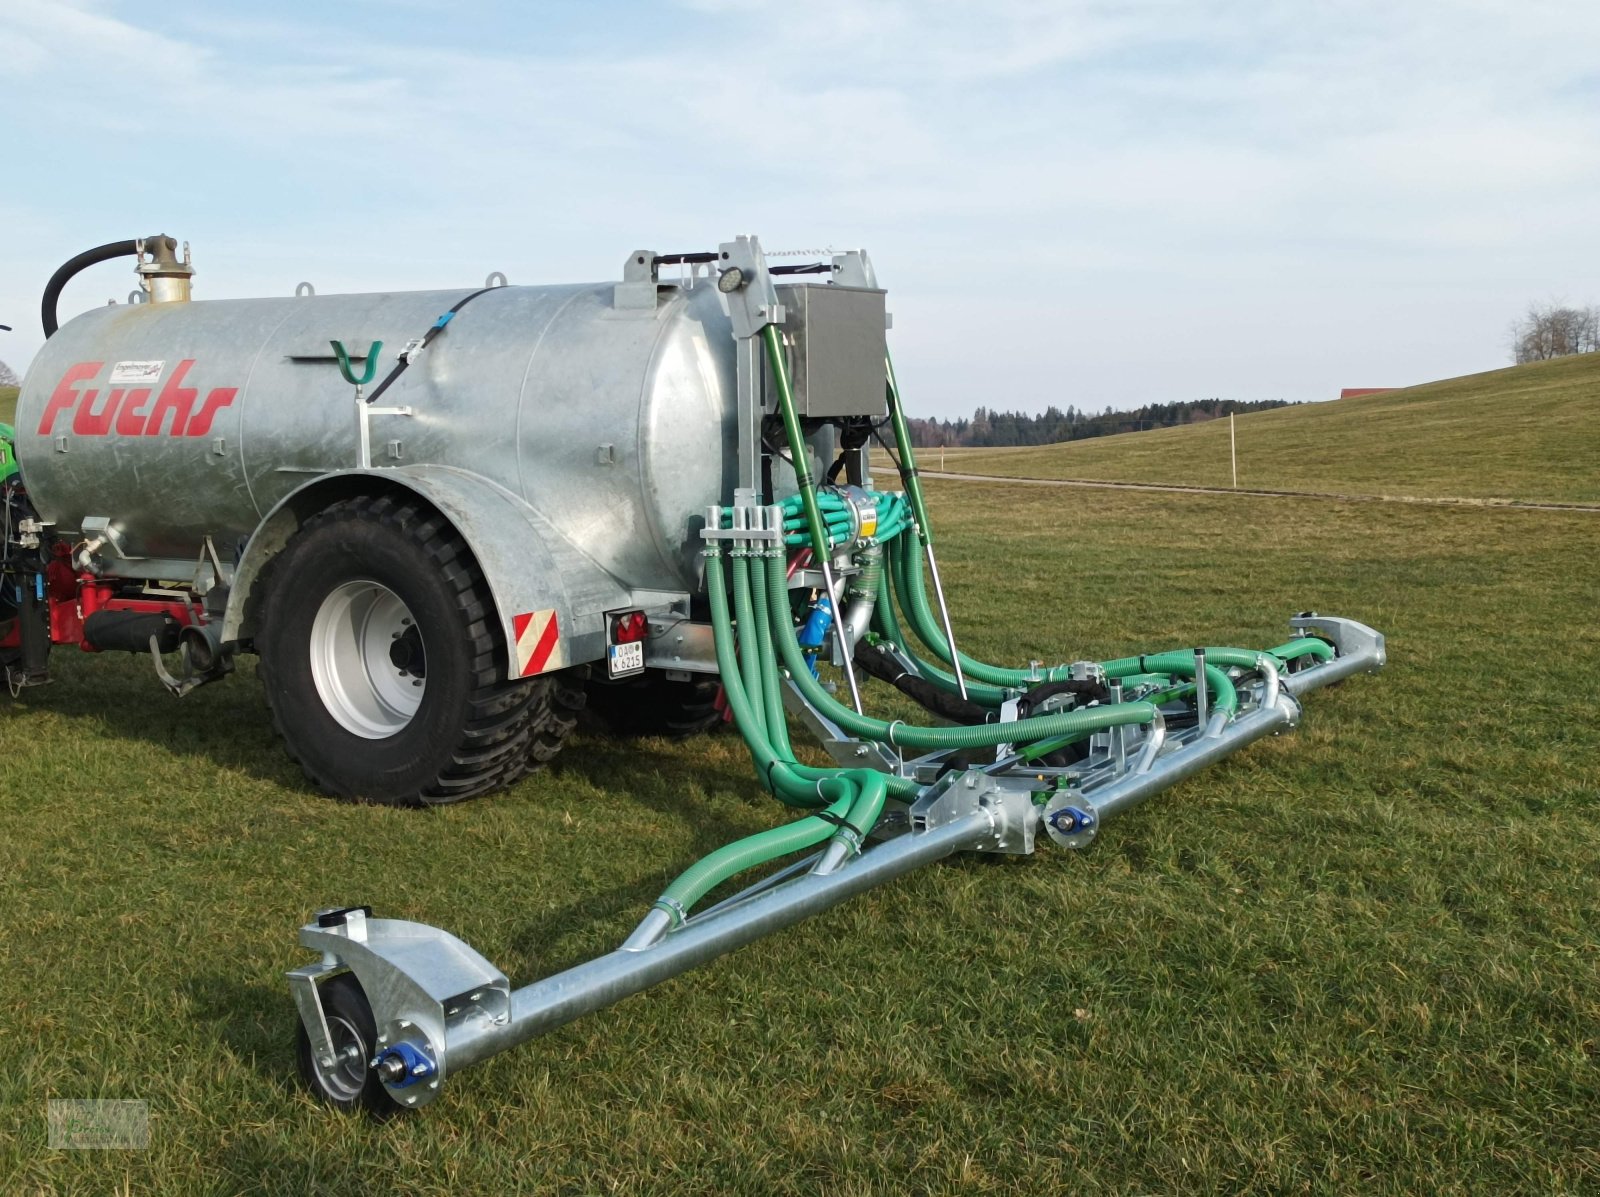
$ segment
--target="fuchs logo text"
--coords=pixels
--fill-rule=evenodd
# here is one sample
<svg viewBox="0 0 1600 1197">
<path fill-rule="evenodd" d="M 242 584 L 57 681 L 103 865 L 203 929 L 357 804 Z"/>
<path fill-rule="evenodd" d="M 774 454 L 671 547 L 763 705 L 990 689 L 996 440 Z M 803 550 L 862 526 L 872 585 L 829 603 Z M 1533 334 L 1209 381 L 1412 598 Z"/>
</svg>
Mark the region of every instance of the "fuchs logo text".
<svg viewBox="0 0 1600 1197">
<path fill-rule="evenodd" d="M 108 387 L 104 401 L 98 402 L 102 388 L 83 386 L 97 378 L 105 362 L 81 362 L 69 367 L 50 396 L 37 430 L 42 437 L 53 433 L 58 417 L 72 410 L 71 432 L 84 436 L 149 436 L 200 437 L 209 433 L 219 411 L 235 402 L 237 387 L 213 387 L 196 408 L 199 389 L 182 385 L 195 359 L 180 360 L 152 403 L 153 387 Z"/>
</svg>

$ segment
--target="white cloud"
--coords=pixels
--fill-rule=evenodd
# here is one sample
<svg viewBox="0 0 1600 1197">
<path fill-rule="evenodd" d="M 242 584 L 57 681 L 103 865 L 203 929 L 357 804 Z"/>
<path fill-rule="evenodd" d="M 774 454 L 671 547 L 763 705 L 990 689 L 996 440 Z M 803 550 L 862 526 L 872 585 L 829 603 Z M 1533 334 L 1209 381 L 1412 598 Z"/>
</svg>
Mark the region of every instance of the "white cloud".
<svg viewBox="0 0 1600 1197">
<path fill-rule="evenodd" d="M 94 241 L 162 228 L 195 239 L 203 294 L 285 291 L 309 272 L 322 288 L 436 285 L 505 268 L 520 282 L 604 275 L 636 244 L 682 249 L 753 229 L 774 244 L 869 244 L 894 297 L 903 374 L 927 408 L 968 408 L 979 376 L 1024 405 L 1063 370 L 1091 405 L 1207 395 L 1317 397 L 1342 361 L 1355 376 L 1379 361 L 1401 381 L 1499 364 L 1505 322 L 1531 296 L 1557 291 L 1600 300 L 1591 266 L 1600 245 L 1588 208 L 1600 179 L 1600 90 L 1590 52 L 1600 31 L 1600 6 L 1431 0 L 1266 6 L 1244 0 L 1096 3 L 1041 0 L 681 4 L 681 35 L 594 37 L 620 10 L 594 8 L 587 39 L 545 30 L 474 44 L 413 37 L 375 6 L 359 17 L 381 33 L 359 45 L 328 23 L 347 17 L 282 7 L 240 19 L 207 6 L 146 29 L 136 6 L 12 0 L 0 13 L 0 39 L 29 83 L 14 99 L 16 127 L 34 129 L 27 192 L 11 195 L 8 228 L 31 229 L 0 281 L 0 313 L 17 314 L 58 260 Z"/>
</svg>

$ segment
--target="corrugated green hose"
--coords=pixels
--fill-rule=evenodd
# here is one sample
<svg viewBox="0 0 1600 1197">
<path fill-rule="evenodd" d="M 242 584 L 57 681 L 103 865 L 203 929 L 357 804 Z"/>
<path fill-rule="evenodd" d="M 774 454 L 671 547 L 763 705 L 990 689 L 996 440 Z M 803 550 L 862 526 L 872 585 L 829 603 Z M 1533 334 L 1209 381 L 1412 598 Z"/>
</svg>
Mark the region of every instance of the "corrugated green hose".
<svg viewBox="0 0 1600 1197">
<path fill-rule="evenodd" d="M 927 599 L 920 560 L 909 536 L 903 536 L 888 546 L 890 587 L 917 637 L 944 663 L 953 663 L 949 648 Z M 1071 674 L 1066 665 L 1051 667 L 1036 675 L 1030 671 L 999 667 L 975 659 L 962 652 L 960 659 L 963 676 L 999 686 L 1027 688 L 1049 681 L 1067 680 Z"/>
<path fill-rule="evenodd" d="M 822 813 L 742 839 L 713 852 L 684 871 L 663 892 L 656 904 L 677 922 L 711 889 L 739 873 L 844 834 L 855 847 L 877 822 L 887 796 L 889 777 L 869 770 L 812 770 L 781 759 L 756 723 L 755 711 L 743 683 L 728 610 L 726 579 L 720 550 L 707 551 L 707 574 L 717 659 L 727 698 L 759 771 L 774 793 L 792 805 L 828 805 Z M 749 604 L 748 561 L 736 561 L 734 594 L 744 589 L 746 608 Z M 745 566 L 745 586 L 739 586 L 739 566 Z"/>
<path fill-rule="evenodd" d="M 836 724 L 855 735 L 898 746 L 933 750 L 972 748 L 1087 733 L 1122 724 L 1151 722 L 1156 710 L 1146 703 L 1106 705 L 1003 723 L 959 727 L 934 728 L 908 724 L 898 720 L 891 723 L 860 714 L 836 701 L 807 670 L 788 607 L 784 561 L 780 553 L 766 556 L 771 631 L 785 665 L 807 699 Z"/>
<path fill-rule="evenodd" d="M 1177 650 L 1107 662 L 1103 665 L 1107 678 L 1113 680 L 1146 673 L 1193 678 L 1197 672 L 1194 651 Z M 1213 653 L 1223 656 L 1235 656 L 1246 659 L 1245 668 L 1255 668 L 1261 654 L 1242 650 L 1206 649 L 1205 678 L 1212 709 L 1232 714 L 1238 707 L 1237 690 L 1228 674 L 1213 661 Z"/>
</svg>

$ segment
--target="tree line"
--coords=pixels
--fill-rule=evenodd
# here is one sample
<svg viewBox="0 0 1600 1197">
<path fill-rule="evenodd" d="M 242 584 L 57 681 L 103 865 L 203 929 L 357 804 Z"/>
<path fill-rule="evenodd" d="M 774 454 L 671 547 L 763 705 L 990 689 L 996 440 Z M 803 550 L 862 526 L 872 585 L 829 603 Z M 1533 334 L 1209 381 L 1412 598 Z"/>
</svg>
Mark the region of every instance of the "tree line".
<svg viewBox="0 0 1600 1197">
<path fill-rule="evenodd" d="M 971 419 L 908 418 L 912 443 L 918 447 L 987 447 L 1041 445 L 1163 427 L 1204 422 L 1231 414 L 1266 410 L 1290 405 L 1283 400 L 1245 401 L 1210 399 L 1146 405 L 1130 411 L 1116 411 L 1109 407 L 1098 413 L 1070 405 L 1064 410 L 1052 405 L 1042 413 L 991 410 L 980 406 Z"/>
</svg>

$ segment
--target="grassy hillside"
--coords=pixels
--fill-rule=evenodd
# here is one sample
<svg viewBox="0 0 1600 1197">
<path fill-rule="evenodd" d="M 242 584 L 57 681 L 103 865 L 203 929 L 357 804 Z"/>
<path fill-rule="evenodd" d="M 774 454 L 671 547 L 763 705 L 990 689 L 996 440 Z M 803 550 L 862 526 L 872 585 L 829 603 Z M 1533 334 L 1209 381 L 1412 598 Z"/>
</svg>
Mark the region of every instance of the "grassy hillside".
<svg viewBox="0 0 1600 1197">
<path fill-rule="evenodd" d="M 1357 494 L 1600 503 L 1600 354 L 1590 354 L 1432 383 L 1381 395 L 1249 414 L 1237 417 L 1239 486 Z M 1037 448 L 947 450 L 945 469 L 1014 476 L 1229 486 L 1230 480 L 1228 422 L 1218 421 Z M 939 452 L 925 450 L 924 466 L 938 469 Z"/>
<path fill-rule="evenodd" d="M 18 392 L 18 388 L 12 387 L 0 387 L 0 423 L 12 424 Z"/>
<path fill-rule="evenodd" d="M 1552 653 L 1551 635 L 1590 622 L 1593 578 L 1570 563 L 1600 557 L 1600 519 L 1582 514 L 1091 491 L 1073 495 L 1071 530 L 1062 530 L 1060 496 L 1034 487 L 931 483 L 958 634 L 969 651 L 1015 662 L 1215 642 L 1274 643 L 1287 613 L 1308 607 L 1364 618 L 1390 635 L 1391 668 L 1311 697 L 1300 729 L 1252 747 L 1109 825 L 1089 853 L 955 860 L 922 871 L 457 1077 L 427 1114 L 380 1127 L 328 1115 L 292 1087 L 294 1012 L 282 971 L 304 961 L 294 929 L 315 907 L 360 902 L 460 932 L 520 983 L 615 945 L 676 870 L 718 844 L 789 816 L 760 791 L 736 739 L 572 741 L 553 769 L 499 796 L 429 813 L 344 805 L 311 795 L 276 743 L 253 670 L 178 702 L 163 695 L 144 661 L 61 652 L 57 684 L 0 701 L 0 907 L 7 912 L 0 986 L 0 1192 L 816 1194 L 916 1193 L 1571 1193 L 1600 1191 L 1596 916 L 1600 895 L 1600 728 L 1583 707 L 1600 668 L 1600 640 L 1579 635 Z M 148 1151 L 47 1151 L 45 1099 L 90 1096 L 149 1102 Z"/>
</svg>

